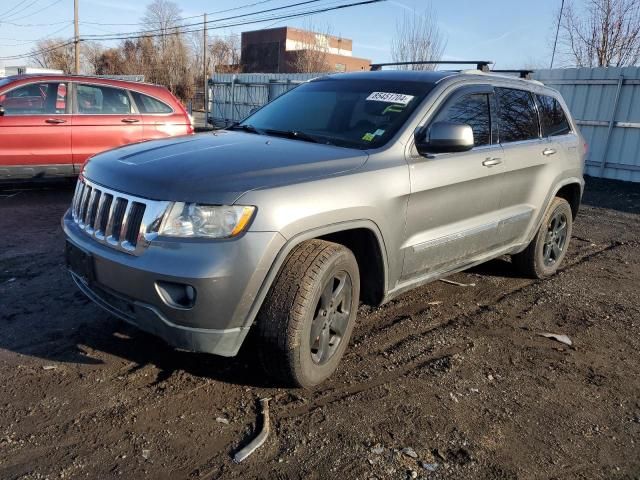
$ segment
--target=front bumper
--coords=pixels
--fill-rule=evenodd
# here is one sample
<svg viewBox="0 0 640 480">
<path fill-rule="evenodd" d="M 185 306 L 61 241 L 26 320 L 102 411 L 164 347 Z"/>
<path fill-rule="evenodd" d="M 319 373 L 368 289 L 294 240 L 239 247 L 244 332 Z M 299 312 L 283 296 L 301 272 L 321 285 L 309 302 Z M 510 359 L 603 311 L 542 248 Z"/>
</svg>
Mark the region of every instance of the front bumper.
<svg viewBox="0 0 640 480">
<path fill-rule="evenodd" d="M 239 238 L 231 240 L 209 241 L 174 239 L 155 239 L 139 257 L 118 251 L 95 241 L 77 226 L 68 211 L 63 218 L 62 224 L 67 240 L 81 250 L 92 255 L 93 277 L 89 282 L 72 272 L 73 279 L 83 293 L 104 309 L 143 330 L 156 335 L 177 348 L 232 357 L 237 353 L 249 329 L 256 311 L 254 304 L 273 262 L 286 240 L 277 232 L 248 232 Z M 192 286 L 196 293 L 193 305 L 187 308 L 170 303 L 159 287 L 159 282 Z"/>
</svg>

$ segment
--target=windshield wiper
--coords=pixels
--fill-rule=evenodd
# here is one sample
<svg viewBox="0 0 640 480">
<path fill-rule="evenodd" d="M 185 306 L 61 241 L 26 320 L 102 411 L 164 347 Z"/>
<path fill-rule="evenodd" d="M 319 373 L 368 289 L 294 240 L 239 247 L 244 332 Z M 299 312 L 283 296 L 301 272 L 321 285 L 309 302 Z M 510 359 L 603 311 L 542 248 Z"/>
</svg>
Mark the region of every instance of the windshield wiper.
<svg viewBox="0 0 640 480">
<path fill-rule="evenodd" d="M 285 130 L 265 129 L 265 133 L 269 135 L 280 136 L 291 139 L 305 141 L 314 143 L 331 144 L 328 140 L 318 138 L 312 135 L 308 134 L 304 132 L 293 130 Z"/>
<path fill-rule="evenodd" d="M 235 123 L 226 129 L 229 130 L 241 130 L 246 132 L 251 133 L 262 135 L 264 135 L 264 131 L 253 126 L 249 124 L 245 124 Z"/>
</svg>

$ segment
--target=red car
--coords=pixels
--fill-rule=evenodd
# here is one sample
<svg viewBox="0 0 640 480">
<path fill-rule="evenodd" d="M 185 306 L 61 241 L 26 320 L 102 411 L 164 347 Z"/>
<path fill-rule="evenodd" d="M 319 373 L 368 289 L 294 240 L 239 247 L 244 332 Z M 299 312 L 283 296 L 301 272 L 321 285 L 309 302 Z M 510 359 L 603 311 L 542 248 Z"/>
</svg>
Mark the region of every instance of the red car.
<svg viewBox="0 0 640 480">
<path fill-rule="evenodd" d="M 0 179 L 11 179 L 58 176 L 70 176 L 78 173 L 86 160 L 96 153 L 130 143 L 174 136 L 192 134 L 194 130 L 190 117 L 180 102 L 164 87 L 149 84 L 80 76 L 46 75 L 21 75 L 0 79 Z"/>
</svg>

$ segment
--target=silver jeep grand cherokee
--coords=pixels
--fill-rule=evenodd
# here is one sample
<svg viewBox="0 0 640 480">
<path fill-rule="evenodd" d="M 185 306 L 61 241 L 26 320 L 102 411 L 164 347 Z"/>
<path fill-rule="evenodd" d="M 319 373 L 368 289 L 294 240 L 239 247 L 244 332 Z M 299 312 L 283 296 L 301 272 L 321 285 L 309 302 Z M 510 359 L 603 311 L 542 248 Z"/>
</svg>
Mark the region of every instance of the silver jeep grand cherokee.
<svg viewBox="0 0 640 480">
<path fill-rule="evenodd" d="M 118 317 L 160 337 L 177 348 L 234 357 L 251 329 L 264 370 L 281 382 L 308 388 L 323 381 L 335 371 L 354 327 L 359 302 L 379 306 L 407 290 L 502 255 L 511 255 L 515 269 L 538 279 L 554 274 L 564 258 L 583 190 L 584 143 L 559 93 L 537 82 L 477 71 L 447 72 L 378 71 L 331 75 L 308 82 L 281 96 L 226 131 L 130 145 L 95 156 L 86 165 L 78 181 L 72 205 L 63 219 L 68 267 L 77 286 L 93 301 Z"/>
</svg>

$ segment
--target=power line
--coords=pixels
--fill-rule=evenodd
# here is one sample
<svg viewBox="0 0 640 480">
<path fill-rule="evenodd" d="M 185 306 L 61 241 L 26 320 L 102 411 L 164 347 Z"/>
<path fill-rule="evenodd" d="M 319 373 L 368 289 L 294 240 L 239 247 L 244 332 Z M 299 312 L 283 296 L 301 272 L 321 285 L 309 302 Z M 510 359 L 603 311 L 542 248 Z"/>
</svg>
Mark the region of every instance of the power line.
<svg viewBox="0 0 640 480">
<path fill-rule="evenodd" d="M 9 9 L 1 13 L 0 14 L 0 18 L 11 13 L 11 12 L 25 3 L 30 0 L 22 0 Z"/>
<path fill-rule="evenodd" d="M 33 27 L 42 27 L 60 25 L 64 23 L 69 23 L 74 21 L 71 19 L 69 20 L 51 23 L 41 23 L 23 24 L 13 23 L 13 21 L 4 21 L 0 20 L 0 24 L 4 23 L 5 24 L 17 27 L 24 27 L 28 28 Z M 211 15 L 239 10 L 271 2 L 276 0 L 262 0 L 260 1 L 226 9 L 207 13 L 207 15 Z M 80 25 L 118 26 L 140 26 L 140 22 L 134 23 L 109 23 L 90 21 L 82 21 Z M 201 17 L 203 14 L 184 17 L 179 17 L 176 21 L 181 21 Z M 24 3 L 29 0 L 23 0 Z"/>
<path fill-rule="evenodd" d="M 363 1 L 302 12 L 293 14 L 285 14 L 278 16 L 272 16 L 251 20 L 214 26 L 209 29 L 213 30 L 241 26 L 276 20 L 304 17 L 310 15 L 332 11 L 351 7 L 377 3 L 382 2 L 387 0 L 363 0 Z M 105 41 L 112 40 L 131 40 L 143 38 L 151 38 L 187 34 L 197 32 L 201 32 L 203 28 L 199 28 L 181 31 L 177 31 L 155 34 L 128 35 L 117 37 L 96 38 L 92 37 L 91 40 L 101 40 Z M 200 23 L 194 25 L 202 25 Z"/>
<path fill-rule="evenodd" d="M 54 6 L 62 1 L 63 0 L 55 0 L 49 4 L 48 5 L 37 10 L 33 12 L 17 18 L 10 18 L 11 21 L 16 21 L 25 19 L 41 13 L 42 12 Z M 8 22 L 0 21 L 0 23 L 10 23 Z M 32 6 L 35 2 L 31 4 L 28 6 Z M 13 17 L 14 13 L 10 16 Z M 40 0 L 35 0 L 38 1 Z M 17 13 L 19 12 L 14 12 Z"/>
<path fill-rule="evenodd" d="M 35 43 L 40 41 L 48 37 L 55 35 L 68 28 L 73 22 L 65 22 L 65 25 L 61 28 L 47 34 L 39 38 L 35 39 L 27 40 L 23 40 L 19 43 L 15 44 L 4 44 L 0 45 L 0 47 L 12 47 L 25 45 L 31 43 Z M 0 38 L 0 40 L 14 40 L 11 38 Z"/>
<path fill-rule="evenodd" d="M 277 16 L 273 15 L 268 17 L 240 22 L 230 23 L 209 27 L 210 30 L 214 30 L 232 27 L 261 23 L 269 21 L 280 20 L 292 18 L 296 18 L 348 8 L 378 3 L 382 2 L 387 0 L 362 0 L 362 1 L 329 7 L 316 9 L 298 13 L 290 13 Z M 203 27 L 181 31 L 175 31 L 156 34 L 124 35 L 119 37 L 95 38 L 89 40 L 131 40 L 143 38 L 151 38 L 185 34 L 203 31 Z M 0 57 L 0 60 L 12 60 L 30 57 L 48 52 L 74 44 L 74 39 L 66 42 L 46 49 L 34 51 L 23 54 Z M 250 16 L 256 13 L 243 15 L 244 16 Z M 194 25 L 204 25 L 201 22 Z M 214 22 L 208 20 L 207 24 Z M 80 39 L 81 42 L 86 39 Z"/>
<path fill-rule="evenodd" d="M 240 6 L 212 12 L 207 12 L 206 15 L 213 15 L 221 13 L 226 13 L 231 11 L 235 11 L 275 1 L 276 0 L 264 0 Z M 84 22 L 79 22 L 82 24 L 94 25 L 113 26 L 140 26 L 140 23 L 107 23 L 86 21 Z M 204 15 L 200 14 L 196 15 L 178 18 L 177 21 L 181 21 L 196 18 L 202 17 Z"/>
<path fill-rule="evenodd" d="M 33 0 L 33 1 L 25 6 L 19 10 L 15 11 L 10 14 L 9 15 L 9 19 L 14 16 L 26 10 L 40 1 L 41 0 Z"/>
<path fill-rule="evenodd" d="M 258 11 L 249 13 L 236 15 L 207 21 L 208 24 L 245 17 L 282 10 L 318 2 L 323 0 L 307 0 L 291 4 Z M 160 32 L 164 35 L 169 30 L 177 30 L 179 29 L 202 25 L 202 22 L 197 22 L 195 23 L 177 25 L 165 28 L 160 28 L 150 29 L 134 32 L 129 32 L 117 34 L 115 35 L 132 35 L 130 36 L 152 34 L 156 32 Z M 88 35 L 85 37 L 94 37 L 97 35 Z M 106 40 L 106 35 L 101 37 Z"/>
</svg>

